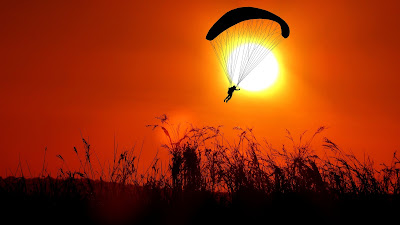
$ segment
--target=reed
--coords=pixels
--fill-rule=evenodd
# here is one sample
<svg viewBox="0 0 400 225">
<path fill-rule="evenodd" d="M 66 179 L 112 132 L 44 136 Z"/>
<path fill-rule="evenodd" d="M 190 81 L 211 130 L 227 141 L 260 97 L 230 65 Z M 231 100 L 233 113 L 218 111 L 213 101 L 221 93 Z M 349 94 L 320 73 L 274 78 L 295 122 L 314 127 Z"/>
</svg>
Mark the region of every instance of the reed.
<svg viewBox="0 0 400 225">
<path fill-rule="evenodd" d="M 390 165 L 376 165 L 369 156 L 360 161 L 354 154 L 345 152 L 335 143 L 326 137 L 322 137 L 323 145 L 314 147 L 313 140 L 321 136 L 326 127 L 320 127 L 306 139 L 306 132 L 296 138 L 287 130 L 287 137 L 290 144 L 276 148 L 266 141 L 259 141 L 252 129 L 234 128 L 238 135 L 232 142 L 226 139 L 221 126 L 196 127 L 191 125 L 186 129 L 170 124 L 166 115 L 157 118 L 159 122 L 148 127 L 162 132 L 167 138 L 167 142 L 161 146 L 169 151 L 168 169 L 164 170 L 157 154 L 143 174 L 137 172 L 143 145 L 136 152 L 137 146 L 119 153 L 115 143 L 113 162 L 109 164 L 107 173 L 88 141 L 82 137 L 83 151 L 74 146 L 73 150 L 79 161 L 79 169 L 70 169 L 61 154 L 56 156 L 63 163 L 54 179 L 47 170 L 46 159 L 47 148 L 44 153 L 43 168 L 37 178 L 25 178 L 20 163 L 17 170 L 20 175 L 0 179 L 0 194 L 3 206 L 11 205 L 8 210 L 16 209 L 18 204 L 26 205 L 23 210 L 31 210 L 30 205 L 38 205 L 37 209 L 50 209 L 49 205 L 55 206 L 57 210 L 71 211 L 70 207 L 85 205 L 82 212 L 72 211 L 87 220 L 96 221 L 88 211 L 102 212 L 96 215 L 112 224 L 113 221 L 141 223 L 152 217 L 156 218 L 155 223 L 165 220 L 189 222 L 188 218 L 176 216 L 178 212 L 196 211 L 193 215 L 203 218 L 222 218 L 228 215 L 234 222 L 239 210 L 244 219 L 249 214 L 256 218 L 266 214 L 272 217 L 277 217 L 287 213 L 318 213 L 322 217 L 337 222 L 335 213 L 348 216 L 347 210 L 353 210 L 355 216 L 358 211 L 365 212 L 373 211 L 378 215 L 399 209 L 400 179 L 400 161 L 396 151 Z M 282 211 L 286 203 L 291 206 Z M 94 168 L 101 168 L 97 172 Z"/>
</svg>

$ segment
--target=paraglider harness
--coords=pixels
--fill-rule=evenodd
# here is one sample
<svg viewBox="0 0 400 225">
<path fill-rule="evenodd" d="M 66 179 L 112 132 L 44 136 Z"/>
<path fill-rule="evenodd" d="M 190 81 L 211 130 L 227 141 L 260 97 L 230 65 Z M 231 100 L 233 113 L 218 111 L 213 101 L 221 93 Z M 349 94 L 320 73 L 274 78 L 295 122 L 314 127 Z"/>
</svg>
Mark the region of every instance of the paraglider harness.
<svg viewBox="0 0 400 225">
<path fill-rule="evenodd" d="M 239 90 L 241 89 L 236 89 L 236 86 L 235 85 L 229 88 L 228 89 L 228 90 L 227 94 L 231 96 L 232 96 L 232 95 L 235 90 Z"/>
</svg>

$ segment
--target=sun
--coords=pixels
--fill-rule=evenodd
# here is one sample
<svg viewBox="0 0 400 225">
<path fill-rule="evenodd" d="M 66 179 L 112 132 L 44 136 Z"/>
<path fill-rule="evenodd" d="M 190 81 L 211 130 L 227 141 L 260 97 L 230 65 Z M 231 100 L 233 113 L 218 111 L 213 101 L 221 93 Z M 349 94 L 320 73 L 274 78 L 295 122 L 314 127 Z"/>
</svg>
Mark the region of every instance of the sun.
<svg viewBox="0 0 400 225">
<path fill-rule="evenodd" d="M 261 45 L 257 44 L 253 44 L 249 43 L 250 44 L 245 44 L 247 48 L 251 49 L 258 48 L 264 48 L 265 52 L 269 52 L 261 62 L 240 82 L 239 87 L 246 90 L 251 91 L 261 91 L 266 89 L 270 87 L 274 84 L 278 77 L 279 69 L 279 65 L 277 60 L 271 51 L 270 53 L 269 50 Z M 234 60 L 230 58 L 236 57 L 237 61 L 237 65 L 241 65 L 243 63 L 246 58 L 243 54 L 245 54 L 244 51 L 240 50 L 241 48 L 238 47 L 234 50 L 233 50 L 229 57 L 229 60 Z M 238 78 L 238 74 L 240 70 L 239 66 L 235 69 L 235 73 L 233 77 L 233 83 L 237 84 Z"/>
</svg>

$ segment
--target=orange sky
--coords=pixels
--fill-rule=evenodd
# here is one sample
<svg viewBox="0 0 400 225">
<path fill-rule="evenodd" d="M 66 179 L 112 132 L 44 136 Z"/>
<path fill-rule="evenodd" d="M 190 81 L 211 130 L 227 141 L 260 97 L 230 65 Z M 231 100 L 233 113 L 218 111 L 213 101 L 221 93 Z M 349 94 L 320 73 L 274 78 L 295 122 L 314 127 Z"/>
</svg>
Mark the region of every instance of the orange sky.
<svg viewBox="0 0 400 225">
<path fill-rule="evenodd" d="M 120 149 L 132 147 L 137 142 L 145 141 L 144 158 L 151 159 L 159 145 L 156 133 L 144 125 L 157 122 L 153 117 L 166 113 L 177 123 L 186 121 L 199 125 L 223 125 L 228 133 L 234 126 L 253 127 L 257 136 L 266 137 L 277 148 L 285 138 L 285 128 L 297 136 L 305 130 L 313 131 L 323 125 L 330 127 L 324 134 L 345 150 L 350 150 L 361 157 L 365 152 L 378 162 L 389 162 L 394 151 L 399 149 L 400 119 L 398 60 L 400 34 L 399 3 L 395 1 L 327 1 L 177 1 L 120 1 L 111 3 L 107 1 L 15 1 L 7 0 L 0 3 L 0 141 L 0 176 L 10 175 L 16 168 L 20 159 L 26 172 L 28 164 L 33 174 L 40 173 L 45 146 L 47 147 L 49 168 L 57 168 L 61 162 L 54 156 L 60 154 L 73 162 L 73 145 L 82 149 L 81 134 L 88 139 L 102 160 L 108 160 L 113 154 L 114 134 Z M 210 44 L 205 37 L 212 24 L 227 11 L 241 6 L 250 6 L 266 9 L 282 17 L 291 27 L 291 35 L 273 50 L 280 63 L 279 88 L 256 95 L 243 91 L 236 93 L 228 105 L 222 101 L 226 97 L 227 83 Z"/>
</svg>

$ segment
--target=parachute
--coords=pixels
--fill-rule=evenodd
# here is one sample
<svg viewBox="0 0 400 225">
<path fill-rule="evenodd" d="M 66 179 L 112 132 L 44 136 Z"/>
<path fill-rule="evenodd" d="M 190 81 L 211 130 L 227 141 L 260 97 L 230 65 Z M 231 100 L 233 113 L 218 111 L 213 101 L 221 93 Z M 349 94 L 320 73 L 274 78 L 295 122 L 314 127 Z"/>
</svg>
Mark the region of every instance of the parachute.
<svg viewBox="0 0 400 225">
<path fill-rule="evenodd" d="M 290 32 L 289 27 L 285 21 L 278 16 L 265 10 L 251 7 L 242 7 L 230 11 L 223 15 L 210 29 L 206 37 L 210 42 L 217 56 L 227 78 L 230 84 L 235 83 L 239 85 L 241 81 L 247 77 L 251 72 L 274 48 L 282 40 L 288 37 Z"/>
</svg>

